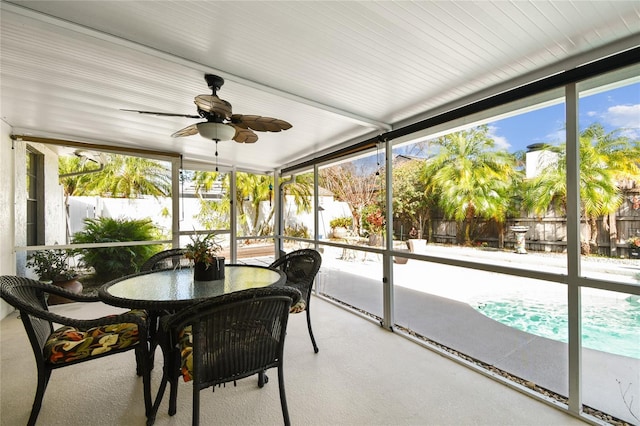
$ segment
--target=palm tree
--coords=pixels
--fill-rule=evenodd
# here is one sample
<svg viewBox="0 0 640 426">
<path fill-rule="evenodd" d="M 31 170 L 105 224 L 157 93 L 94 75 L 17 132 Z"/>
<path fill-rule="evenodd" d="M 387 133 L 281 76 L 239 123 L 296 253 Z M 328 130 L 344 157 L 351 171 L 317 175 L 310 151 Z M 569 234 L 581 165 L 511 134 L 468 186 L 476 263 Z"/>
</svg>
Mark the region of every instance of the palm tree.
<svg viewBox="0 0 640 426">
<path fill-rule="evenodd" d="M 453 218 L 458 224 L 458 241 L 467 244 L 471 242 L 471 232 L 476 217 L 495 220 L 499 227 L 499 234 L 502 235 L 506 217 L 511 205 L 511 195 L 520 174 L 515 169 L 514 157 L 505 151 L 497 151 L 493 140 L 488 135 L 488 127 L 485 125 L 467 130 L 453 133 L 438 138 L 434 145 L 439 148 L 438 153 L 426 163 L 424 176 L 427 192 L 438 196 L 439 204 L 447 218 Z"/>
<path fill-rule="evenodd" d="M 238 172 L 236 176 L 236 212 L 239 226 L 242 226 L 242 235 L 253 235 L 258 223 L 261 201 L 269 200 L 270 192 L 269 185 L 271 181 L 270 176 Z M 229 194 L 230 188 L 230 180 L 231 174 L 221 174 L 217 172 L 199 172 L 195 173 L 194 177 L 196 194 L 201 197 L 202 192 L 210 190 L 215 182 L 221 181 L 223 193 Z M 225 197 L 221 202 L 203 202 L 199 218 L 205 225 L 216 227 L 223 224 L 218 220 L 212 220 L 211 216 L 226 216 L 230 213 L 231 205 L 229 197 Z M 260 231 L 266 226 L 262 225 Z M 245 209 L 249 204 L 249 210 Z"/>
<path fill-rule="evenodd" d="M 583 255 L 597 249 L 597 218 L 617 211 L 623 201 L 622 191 L 618 184 L 625 179 L 637 180 L 640 176 L 640 157 L 637 143 L 633 145 L 627 137 L 619 136 L 617 131 L 606 133 L 602 125 L 595 122 L 581 133 L 579 139 L 580 165 L 580 190 L 581 209 L 590 229 L 589 247 L 582 246 Z M 537 215 L 545 215 L 550 206 L 564 213 L 566 212 L 566 143 L 552 150 L 557 153 L 557 160 L 543 168 L 538 175 L 527 184 L 524 206 Z"/>
<path fill-rule="evenodd" d="M 225 177 L 225 174 L 219 172 L 197 171 L 193 174 L 192 179 L 194 183 L 194 186 L 196 194 L 200 195 L 204 192 L 210 191 L 216 183 Z"/>
<path fill-rule="evenodd" d="M 313 186 L 314 182 L 313 181 L 314 177 L 312 172 L 295 176 L 294 180 L 283 189 L 283 198 L 288 195 L 293 196 L 294 200 L 294 204 L 298 207 L 296 213 L 298 214 L 311 211 L 312 206 Z"/>
<path fill-rule="evenodd" d="M 223 194 L 228 194 L 229 188 L 229 174 L 219 172 L 197 171 L 190 176 L 193 181 L 196 195 L 200 200 L 200 210 L 196 216 L 199 222 L 207 229 L 227 229 L 229 226 L 229 221 L 231 204 L 228 197 L 224 197 L 219 200 L 213 200 L 204 198 L 203 193 L 211 190 L 217 182 L 221 185 Z"/>
<path fill-rule="evenodd" d="M 275 211 L 272 202 L 270 211 L 266 214 L 263 220 L 259 223 L 261 204 L 266 201 L 272 201 L 273 193 L 272 177 L 268 175 L 261 175 L 239 172 L 236 175 L 236 214 L 244 235 L 263 235 L 270 231 L 270 225 Z M 298 208 L 299 212 L 311 210 L 313 174 L 296 176 L 295 181 L 287 186 L 285 190 L 294 197 L 294 201 Z M 198 217 L 203 224 L 216 227 L 223 224 L 218 220 L 212 219 L 212 217 L 228 216 L 230 209 L 230 204 L 228 196 L 221 202 L 207 202 L 203 200 L 202 209 Z M 230 174 L 222 174 L 215 172 L 195 172 L 194 179 L 196 192 L 199 196 L 204 191 L 210 190 L 215 182 L 221 181 L 223 192 L 227 193 L 230 189 Z"/>
<path fill-rule="evenodd" d="M 241 172 L 236 173 L 236 192 L 238 212 L 243 224 L 246 226 L 247 235 L 260 235 L 268 228 L 269 222 L 265 220 L 259 224 L 260 208 L 262 201 L 270 200 L 272 195 L 273 183 L 272 177 L 268 175 L 259 175 Z M 248 212 L 246 207 L 249 207 Z M 272 206 L 271 211 L 274 211 Z"/>
<path fill-rule="evenodd" d="M 168 167 L 159 161 L 137 157 L 109 154 L 107 162 L 103 171 L 95 175 L 86 186 L 87 191 L 118 198 L 135 198 L 141 195 L 164 196 L 169 196 L 171 192 L 171 179 Z"/>
<path fill-rule="evenodd" d="M 87 184 L 90 179 L 90 175 L 86 174 L 80 174 L 69 176 L 62 176 L 65 175 L 72 174 L 84 170 L 84 165 L 81 158 L 74 156 L 60 156 L 58 162 L 58 173 L 60 177 L 60 184 L 62 185 L 65 198 L 65 205 L 68 205 L 68 197 L 76 195 L 88 195 L 86 188 Z"/>
</svg>

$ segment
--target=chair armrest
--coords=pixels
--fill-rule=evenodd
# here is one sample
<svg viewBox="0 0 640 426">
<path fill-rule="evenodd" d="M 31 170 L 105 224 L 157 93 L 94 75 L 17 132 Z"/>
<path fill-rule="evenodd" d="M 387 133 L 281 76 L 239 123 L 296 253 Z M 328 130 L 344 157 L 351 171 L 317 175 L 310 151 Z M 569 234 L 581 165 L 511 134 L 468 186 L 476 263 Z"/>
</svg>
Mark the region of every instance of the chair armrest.
<svg viewBox="0 0 640 426">
<path fill-rule="evenodd" d="M 35 287 L 41 290 L 45 293 L 58 295 L 74 301 L 83 302 L 98 302 L 101 300 L 96 293 L 92 293 L 88 294 L 84 293 L 74 293 L 54 285 L 41 282 L 31 284 Z"/>
<path fill-rule="evenodd" d="M 46 320 L 65 326 L 69 326 L 84 330 L 95 327 L 113 324 L 128 323 L 134 323 L 138 326 L 140 335 L 146 335 L 148 327 L 147 321 L 143 320 L 140 316 L 130 313 L 126 313 L 106 316 L 94 319 L 77 319 L 63 316 L 50 311 L 45 311 L 41 310 L 33 311 L 21 309 L 21 314 L 27 313 L 32 316 Z"/>
</svg>

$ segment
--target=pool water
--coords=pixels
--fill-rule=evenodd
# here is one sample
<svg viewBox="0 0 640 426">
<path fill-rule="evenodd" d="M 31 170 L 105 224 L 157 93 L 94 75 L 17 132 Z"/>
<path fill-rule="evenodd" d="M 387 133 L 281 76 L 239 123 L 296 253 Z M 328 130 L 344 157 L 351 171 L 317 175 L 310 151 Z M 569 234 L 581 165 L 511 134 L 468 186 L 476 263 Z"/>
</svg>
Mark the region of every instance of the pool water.
<svg viewBox="0 0 640 426">
<path fill-rule="evenodd" d="M 583 347 L 640 359 L 640 296 L 629 296 L 623 299 L 585 304 L 583 300 L 582 313 L 582 343 Z M 567 305 L 559 302 L 530 299 L 502 298 L 488 301 L 477 301 L 470 303 L 474 308 L 486 316 L 506 325 L 528 333 L 568 343 Z"/>
</svg>

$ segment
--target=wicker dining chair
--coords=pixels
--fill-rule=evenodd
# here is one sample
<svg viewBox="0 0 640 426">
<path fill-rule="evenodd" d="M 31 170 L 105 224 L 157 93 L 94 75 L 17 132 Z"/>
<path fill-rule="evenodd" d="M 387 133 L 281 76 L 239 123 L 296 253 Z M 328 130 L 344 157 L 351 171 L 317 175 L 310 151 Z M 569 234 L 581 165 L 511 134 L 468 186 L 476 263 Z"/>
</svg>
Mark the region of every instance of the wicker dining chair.
<svg viewBox="0 0 640 426">
<path fill-rule="evenodd" d="M 287 276 L 286 285 L 295 288 L 301 292 L 302 296 L 301 300 L 291 308 L 291 313 L 298 313 L 306 311 L 307 324 L 309 333 L 315 353 L 319 352 L 312 330 L 310 312 L 310 304 L 313 282 L 321 266 L 322 260 L 321 254 L 317 251 L 312 249 L 301 249 L 285 254 L 269 265 L 270 268 L 282 270 Z"/>
<path fill-rule="evenodd" d="M 151 409 L 150 374 L 148 348 L 145 340 L 139 337 L 147 335 L 147 319 L 144 311 L 129 311 L 122 314 L 87 320 L 69 318 L 49 311 L 46 300 L 48 294 L 53 294 L 81 302 L 98 302 L 98 297 L 72 293 L 53 285 L 22 277 L 10 276 L 0 276 L 0 296 L 8 303 L 18 310 L 35 357 L 38 379 L 37 388 L 30 416 L 27 425 L 35 425 L 52 371 L 56 369 L 130 350 L 135 350 L 137 365 L 137 374 L 142 376 L 146 415 Z M 66 377 L 62 387 L 72 393 L 73 380 L 82 380 L 81 377 L 71 374 Z M 53 323 L 63 325 L 54 330 Z M 96 385 L 96 392 L 101 392 L 100 388 Z"/>
<path fill-rule="evenodd" d="M 153 255 L 144 262 L 140 269 L 140 272 L 146 272 L 167 269 L 175 269 L 188 268 L 192 266 L 192 260 L 185 257 L 186 251 L 185 247 L 161 251 Z M 148 311 L 150 327 L 149 332 L 149 338 L 151 354 L 151 362 L 153 362 L 155 346 L 152 343 L 156 341 L 154 337 L 157 329 L 160 316 L 160 312 Z M 153 365 L 150 366 L 153 370 Z"/>
<path fill-rule="evenodd" d="M 300 299 L 300 291 L 287 287 L 265 287 L 245 290 L 199 302 L 176 313 L 162 318 L 160 342 L 164 357 L 163 376 L 153 408 L 147 424 L 152 426 L 168 382 L 170 386 L 169 415 L 175 415 L 177 408 L 178 380 L 180 376 L 193 383 L 193 403 L 192 424 L 196 426 L 199 422 L 200 400 L 200 390 L 258 374 L 260 388 L 266 383 L 264 372 L 268 369 L 276 367 L 278 371 L 279 390 L 284 423 L 290 425 L 285 393 L 283 365 L 284 343 L 290 307 Z"/>
<path fill-rule="evenodd" d="M 186 249 L 182 248 L 175 249 L 170 249 L 159 252 L 155 254 L 145 261 L 141 267 L 140 271 L 148 271 L 164 269 L 176 269 L 191 266 L 192 262 L 191 260 L 185 257 Z"/>
</svg>

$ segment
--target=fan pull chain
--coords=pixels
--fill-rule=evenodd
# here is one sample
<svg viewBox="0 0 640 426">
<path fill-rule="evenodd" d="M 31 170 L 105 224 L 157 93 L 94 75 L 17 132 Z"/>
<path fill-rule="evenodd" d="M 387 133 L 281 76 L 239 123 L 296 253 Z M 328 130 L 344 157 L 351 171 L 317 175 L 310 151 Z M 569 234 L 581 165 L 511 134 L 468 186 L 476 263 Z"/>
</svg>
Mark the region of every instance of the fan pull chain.
<svg viewBox="0 0 640 426">
<path fill-rule="evenodd" d="M 271 208 L 272 204 L 272 194 L 273 186 L 270 182 L 269 187 L 269 205 Z"/>
<path fill-rule="evenodd" d="M 378 176 L 380 175 L 379 168 L 380 170 L 379 152 L 379 145 L 380 144 L 376 143 L 376 157 L 377 167 L 375 175 Z"/>
<path fill-rule="evenodd" d="M 216 166 L 215 171 L 218 172 L 218 142 L 219 142 L 216 138 L 215 143 L 215 152 Z"/>
<path fill-rule="evenodd" d="M 180 186 L 181 186 L 180 191 L 180 198 L 182 206 L 180 210 L 180 220 L 184 220 L 184 213 L 185 209 L 184 204 L 184 181 L 185 179 L 183 165 L 183 157 L 184 156 L 180 155 L 180 168 L 179 172 Z"/>
</svg>

